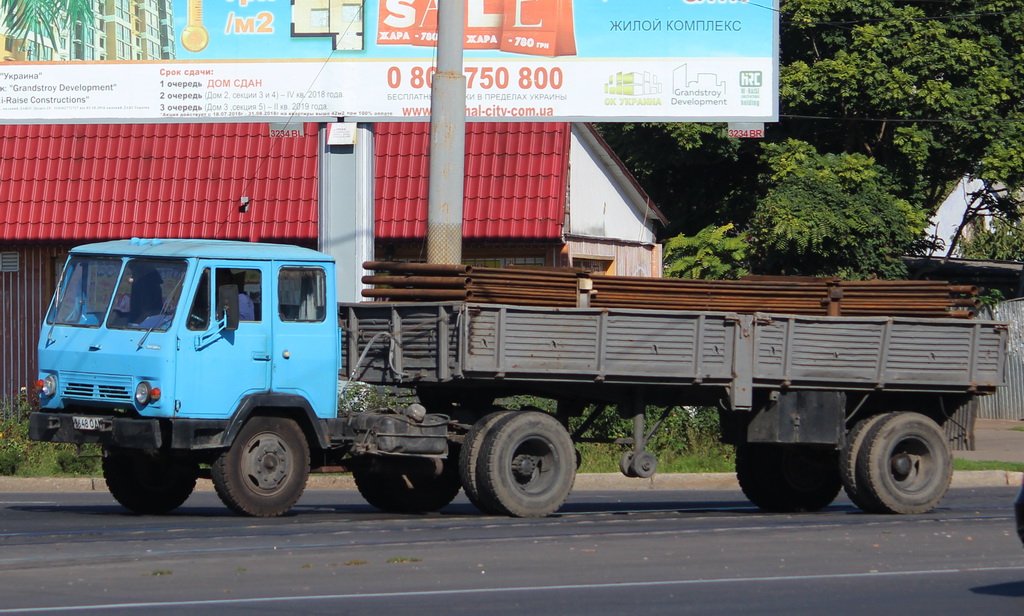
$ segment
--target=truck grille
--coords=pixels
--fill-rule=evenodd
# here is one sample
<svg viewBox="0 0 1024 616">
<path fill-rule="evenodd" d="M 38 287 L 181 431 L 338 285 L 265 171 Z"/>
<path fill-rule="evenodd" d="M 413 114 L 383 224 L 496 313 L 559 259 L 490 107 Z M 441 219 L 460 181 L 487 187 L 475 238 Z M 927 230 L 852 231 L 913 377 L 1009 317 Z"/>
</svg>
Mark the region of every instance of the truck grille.
<svg viewBox="0 0 1024 616">
<path fill-rule="evenodd" d="M 65 373 L 62 379 L 64 383 L 62 395 L 66 397 L 85 400 L 130 402 L 133 398 L 131 377 L 103 375 L 84 373 Z"/>
</svg>

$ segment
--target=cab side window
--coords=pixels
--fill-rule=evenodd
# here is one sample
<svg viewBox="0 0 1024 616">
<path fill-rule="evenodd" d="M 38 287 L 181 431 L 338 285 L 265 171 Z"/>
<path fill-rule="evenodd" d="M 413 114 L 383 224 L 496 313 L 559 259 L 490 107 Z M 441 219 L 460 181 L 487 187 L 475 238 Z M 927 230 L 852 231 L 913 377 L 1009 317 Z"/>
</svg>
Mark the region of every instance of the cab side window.
<svg viewBox="0 0 1024 616">
<path fill-rule="evenodd" d="M 243 322 L 248 321 L 262 321 L 262 274 L 260 270 L 256 269 L 226 268 L 217 268 L 216 273 L 216 288 L 219 289 L 226 285 L 234 285 L 238 294 L 239 304 L 239 320 Z"/>
<path fill-rule="evenodd" d="M 194 331 L 204 331 L 208 329 L 210 324 L 211 303 L 210 282 L 210 271 L 208 268 L 203 270 L 189 312 L 187 320 L 187 329 Z"/>
<path fill-rule="evenodd" d="M 281 321 L 304 322 L 322 322 L 326 317 L 326 277 L 324 269 L 311 267 L 284 267 L 279 271 L 278 288 L 278 311 Z"/>
</svg>

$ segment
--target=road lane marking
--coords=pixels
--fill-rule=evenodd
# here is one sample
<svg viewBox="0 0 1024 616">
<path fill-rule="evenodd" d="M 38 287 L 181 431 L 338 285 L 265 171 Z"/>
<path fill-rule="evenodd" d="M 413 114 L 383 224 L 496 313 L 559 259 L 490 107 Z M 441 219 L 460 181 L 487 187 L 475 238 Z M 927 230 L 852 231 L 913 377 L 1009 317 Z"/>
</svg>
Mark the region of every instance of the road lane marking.
<svg viewBox="0 0 1024 616">
<path fill-rule="evenodd" d="M 336 594 L 236 599 L 194 600 L 166 602 L 144 602 L 42 607 L 8 608 L 0 609 L 0 614 L 26 614 L 195 607 L 226 605 L 238 606 L 303 601 L 330 601 L 408 598 L 419 598 L 529 592 L 546 592 L 682 586 L 693 586 L 707 584 L 761 583 L 847 579 L 856 579 L 995 572 L 1024 572 L 1024 566 L 1007 566 L 1003 567 L 990 567 L 883 572 L 728 578 L 718 578 L 702 580 L 678 580 L 537 586 L 392 592 Z"/>
</svg>

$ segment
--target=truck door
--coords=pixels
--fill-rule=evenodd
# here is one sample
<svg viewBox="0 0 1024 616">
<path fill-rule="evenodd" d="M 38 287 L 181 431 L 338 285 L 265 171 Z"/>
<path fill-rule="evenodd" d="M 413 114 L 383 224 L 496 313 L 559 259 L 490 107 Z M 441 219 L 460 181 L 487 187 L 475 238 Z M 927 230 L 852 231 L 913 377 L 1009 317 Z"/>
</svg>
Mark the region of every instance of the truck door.
<svg viewBox="0 0 1024 616">
<path fill-rule="evenodd" d="M 243 398 L 249 394 L 268 391 L 270 383 L 270 320 L 264 313 L 263 293 L 269 264 L 224 264 L 208 263 L 201 268 L 186 321 L 180 332 L 175 394 L 178 417 L 215 418 L 229 418 Z M 240 317 L 237 330 L 229 331 L 217 325 L 222 316 L 215 306 L 217 289 L 228 285 L 234 286 L 239 294 Z"/>
<path fill-rule="evenodd" d="M 273 322 L 272 384 L 275 392 L 296 394 L 308 400 L 319 417 L 333 417 L 336 411 L 337 397 L 339 342 L 336 308 L 325 269 L 316 265 L 278 263 L 275 276 L 276 296 L 266 307 Z"/>
</svg>

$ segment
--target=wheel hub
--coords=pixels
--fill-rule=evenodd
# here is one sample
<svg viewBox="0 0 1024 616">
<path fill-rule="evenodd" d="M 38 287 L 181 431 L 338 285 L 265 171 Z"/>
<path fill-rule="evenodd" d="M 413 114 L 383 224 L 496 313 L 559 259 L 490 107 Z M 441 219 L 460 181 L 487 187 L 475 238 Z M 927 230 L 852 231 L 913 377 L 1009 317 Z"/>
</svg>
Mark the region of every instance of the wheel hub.
<svg viewBox="0 0 1024 616">
<path fill-rule="evenodd" d="M 535 456 L 525 455 L 517 455 L 512 462 L 512 470 L 518 481 L 527 481 L 531 479 L 539 468 L 539 461 Z"/>
<path fill-rule="evenodd" d="M 892 457 L 890 464 L 893 477 L 899 481 L 904 481 L 912 475 L 916 473 L 921 457 L 906 453 L 901 453 Z"/>
<path fill-rule="evenodd" d="M 262 490 L 273 490 L 280 486 L 288 476 L 288 462 L 287 455 L 280 443 L 273 440 L 262 440 L 250 452 L 250 477 L 256 487 Z"/>
</svg>

